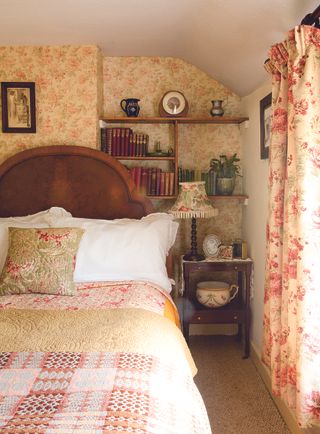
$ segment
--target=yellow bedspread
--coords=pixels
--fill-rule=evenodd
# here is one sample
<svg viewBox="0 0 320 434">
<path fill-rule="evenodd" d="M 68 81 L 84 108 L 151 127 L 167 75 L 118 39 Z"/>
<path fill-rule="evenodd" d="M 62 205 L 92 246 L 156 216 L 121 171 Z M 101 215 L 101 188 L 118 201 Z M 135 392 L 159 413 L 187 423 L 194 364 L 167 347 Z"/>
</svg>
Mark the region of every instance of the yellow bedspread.
<svg viewBox="0 0 320 434">
<path fill-rule="evenodd" d="M 173 354 L 176 361 L 180 359 L 181 367 L 185 366 L 187 361 L 194 376 L 197 371 L 189 350 L 178 327 L 170 320 L 155 313 L 140 309 L 116 309 L 71 311 L 59 310 L 32 310 L 10 309 L 0 311 L 0 351 L 16 352 L 29 351 L 54 352 L 68 351 L 85 352 L 93 351 L 124 352 L 131 352 L 161 356 L 162 360 L 171 361 Z"/>
</svg>

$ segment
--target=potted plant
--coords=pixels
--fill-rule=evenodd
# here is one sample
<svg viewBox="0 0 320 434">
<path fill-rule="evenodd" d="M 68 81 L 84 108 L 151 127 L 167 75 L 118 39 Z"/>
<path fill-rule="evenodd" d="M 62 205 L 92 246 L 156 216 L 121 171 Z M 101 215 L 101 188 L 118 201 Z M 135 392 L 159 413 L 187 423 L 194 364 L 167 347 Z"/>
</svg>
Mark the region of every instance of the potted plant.
<svg viewBox="0 0 320 434">
<path fill-rule="evenodd" d="M 240 166 L 237 164 L 240 160 L 235 152 L 230 158 L 225 155 L 220 155 L 219 159 L 213 158 L 210 162 L 211 171 L 216 173 L 217 182 L 216 186 L 218 195 L 231 195 L 234 189 L 235 185 L 235 180 L 236 176 L 240 176 Z"/>
</svg>

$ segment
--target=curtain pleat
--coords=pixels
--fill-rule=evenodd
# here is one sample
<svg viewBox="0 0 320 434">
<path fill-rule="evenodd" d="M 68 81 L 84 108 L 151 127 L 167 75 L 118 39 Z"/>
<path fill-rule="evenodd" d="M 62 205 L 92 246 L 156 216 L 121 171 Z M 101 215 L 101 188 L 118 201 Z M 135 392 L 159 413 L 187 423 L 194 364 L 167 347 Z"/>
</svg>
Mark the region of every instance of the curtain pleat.
<svg viewBox="0 0 320 434">
<path fill-rule="evenodd" d="M 272 46 L 269 53 L 270 58 L 265 64 L 266 70 L 272 74 L 272 121 L 269 154 L 269 205 L 267 231 L 267 252 L 265 286 L 264 315 L 263 361 L 270 368 L 273 392 L 277 395 L 282 396 L 288 406 L 294 410 L 299 424 L 303 427 L 320 424 L 320 30 L 309 26 L 298 26 L 289 32 L 287 40 Z"/>
</svg>

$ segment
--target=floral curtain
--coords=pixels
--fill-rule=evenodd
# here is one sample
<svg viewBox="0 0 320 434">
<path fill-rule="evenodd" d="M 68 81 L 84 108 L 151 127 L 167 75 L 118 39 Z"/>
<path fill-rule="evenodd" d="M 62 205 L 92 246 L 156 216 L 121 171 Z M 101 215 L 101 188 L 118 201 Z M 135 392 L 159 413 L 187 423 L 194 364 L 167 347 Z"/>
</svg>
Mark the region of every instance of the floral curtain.
<svg viewBox="0 0 320 434">
<path fill-rule="evenodd" d="M 267 231 L 267 254 L 265 291 L 263 361 L 271 369 L 273 392 L 284 399 L 289 407 L 294 410 L 299 424 L 303 427 L 320 424 L 320 29 L 308 26 L 298 26 L 288 34 L 287 40 L 272 47 L 266 69 L 272 73 L 272 132 L 269 153 L 269 211 Z"/>
</svg>

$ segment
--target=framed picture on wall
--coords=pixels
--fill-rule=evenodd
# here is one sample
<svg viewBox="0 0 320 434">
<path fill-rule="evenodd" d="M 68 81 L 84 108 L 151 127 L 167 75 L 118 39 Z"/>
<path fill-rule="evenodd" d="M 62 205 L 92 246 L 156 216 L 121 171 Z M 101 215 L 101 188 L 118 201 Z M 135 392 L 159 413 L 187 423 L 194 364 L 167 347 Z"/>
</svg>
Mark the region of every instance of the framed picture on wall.
<svg viewBox="0 0 320 434">
<path fill-rule="evenodd" d="M 272 94 L 270 93 L 260 101 L 260 159 L 267 159 L 269 156 L 269 149 L 271 130 L 271 112 Z"/>
<path fill-rule="evenodd" d="M 1 82 L 1 89 L 2 113 L 2 131 L 5 133 L 36 133 L 35 99 L 35 82 Z"/>
</svg>

